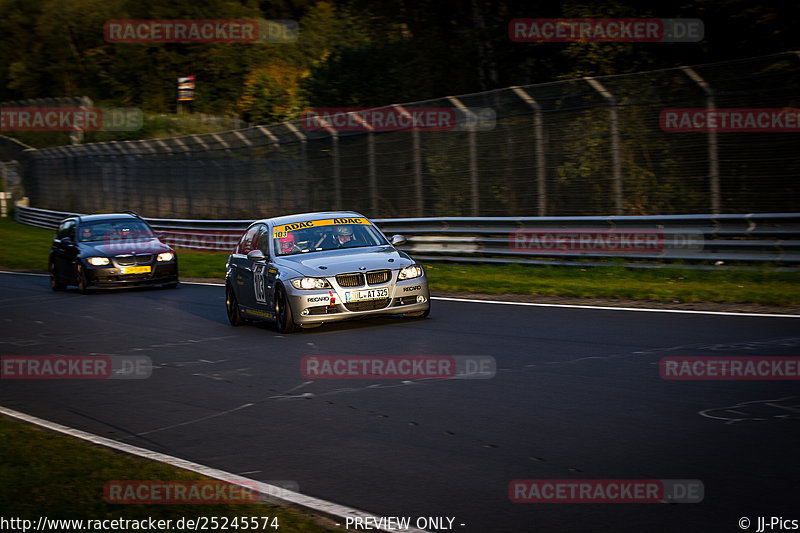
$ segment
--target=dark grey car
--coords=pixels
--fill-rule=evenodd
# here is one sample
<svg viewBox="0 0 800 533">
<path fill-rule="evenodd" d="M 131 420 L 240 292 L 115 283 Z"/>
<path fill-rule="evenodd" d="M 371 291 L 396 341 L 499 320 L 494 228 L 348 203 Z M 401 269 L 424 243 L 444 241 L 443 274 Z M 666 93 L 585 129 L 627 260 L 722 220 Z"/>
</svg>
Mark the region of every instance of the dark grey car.
<svg viewBox="0 0 800 533">
<path fill-rule="evenodd" d="M 52 243 L 49 259 L 49 272 L 52 290 L 62 290 L 68 285 L 77 285 L 80 292 L 86 292 L 89 287 L 106 288 L 130 287 L 145 285 L 158 285 L 175 288 L 179 283 L 177 258 L 173 249 L 160 241 L 146 221 L 134 213 L 118 213 L 116 214 L 86 215 L 69 217 L 61 222 Z"/>
</svg>

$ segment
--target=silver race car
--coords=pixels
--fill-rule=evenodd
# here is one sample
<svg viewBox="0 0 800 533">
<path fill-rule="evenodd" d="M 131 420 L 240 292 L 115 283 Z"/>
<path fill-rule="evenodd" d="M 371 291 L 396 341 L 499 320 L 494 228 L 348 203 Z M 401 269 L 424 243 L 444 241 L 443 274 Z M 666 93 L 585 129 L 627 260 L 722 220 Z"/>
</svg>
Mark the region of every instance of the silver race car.
<svg viewBox="0 0 800 533">
<path fill-rule="evenodd" d="M 423 268 L 405 253 L 394 248 L 407 241 L 402 235 L 394 235 L 390 241 L 364 216 L 354 212 L 319 212 L 259 220 L 250 225 L 229 257 L 226 266 L 226 308 L 230 323 L 236 327 L 250 320 L 275 320 L 279 332 L 288 333 L 298 327 L 314 327 L 325 323 L 363 316 L 401 314 L 407 317 L 427 317 L 430 310 L 430 299 L 427 281 Z"/>
</svg>

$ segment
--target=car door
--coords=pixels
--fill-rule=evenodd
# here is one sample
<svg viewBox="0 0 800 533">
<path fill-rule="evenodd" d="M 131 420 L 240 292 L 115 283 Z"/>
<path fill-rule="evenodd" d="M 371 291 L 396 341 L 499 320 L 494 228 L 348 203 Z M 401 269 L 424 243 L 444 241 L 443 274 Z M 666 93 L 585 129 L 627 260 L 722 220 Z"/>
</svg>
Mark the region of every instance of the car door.
<svg viewBox="0 0 800 533">
<path fill-rule="evenodd" d="M 250 261 L 252 275 L 253 299 L 253 305 L 262 311 L 267 309 L 268 305 L 267 292 L 267 266 L 269 254 L 268 246 L 269 242 L 267 231 L 267 226 L 263 223 L 255 227 L 256 231 L 251 246 L 252 250 L 260 250 L 266 258 L 258 261 Z"/>
<path fill-rule="evenodd" d="M 263 289 L 262 300 L 259 302 L 268 313 L 274 314 L 274 288 L 277 276 L 278 270 L 274 262 L 275 257 L 272 251 L 271 229 L 268 225 L 264 225 L 259 229 L 258 240 L 258 248 L 264 253 L 265 257 L 262 280 L 263 284 Z"/>
<path fill-rule="evenodd" d="M 78 253 L 78 249 L 76 241 L 76 219 L 67 219 L 61 223 L 54 239 L 52 247 L 52 254 L 55 270 L 59 279 L 63 281 L 74 281 L 74 267 L 73 263 Z"/>
<path fill-rule="evenodd" d="M 253 225 L 243 235 L 238 243 L 237 247 L 231 255 L 229 262 L 229 267 L 231 270 L 231 283 L 238 302 L 242 306 L 249 308 L 253 308 L 255 304 L 255 299 L 253 281 L 252 261 L 248 259 L 247 255 L 253 248 L 253 243 L 260 225 Z"/>
</svg>

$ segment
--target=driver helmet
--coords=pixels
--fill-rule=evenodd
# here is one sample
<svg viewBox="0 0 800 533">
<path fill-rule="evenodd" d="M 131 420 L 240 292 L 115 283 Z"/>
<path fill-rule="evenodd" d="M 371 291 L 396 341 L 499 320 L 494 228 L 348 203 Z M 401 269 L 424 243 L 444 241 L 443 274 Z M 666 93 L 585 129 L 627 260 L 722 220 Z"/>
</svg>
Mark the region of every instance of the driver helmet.
<svg viewBox="0 0 800 533">
<path fill-rule="evenodd" d="M 280 251 L 284 253 L 290 251 L 294 247 L 295 243 L 295 237 L 293 232 L 287 232 L 284 237 L 279 238 L 279 243 Z"/>
<path fill-rule="evenodd" d="M 353 228 L 348 225 L 341 225 L 336 227 L 336 232 L 339 241 L 343 243 L 349 241 L 353 236 Z"/>
</svg>

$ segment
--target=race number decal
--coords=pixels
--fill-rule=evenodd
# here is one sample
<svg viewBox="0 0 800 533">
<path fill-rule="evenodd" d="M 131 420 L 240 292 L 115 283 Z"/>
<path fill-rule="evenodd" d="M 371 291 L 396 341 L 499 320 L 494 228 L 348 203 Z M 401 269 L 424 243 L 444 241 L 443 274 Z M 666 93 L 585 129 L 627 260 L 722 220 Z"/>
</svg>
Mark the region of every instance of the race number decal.
<svg viewBox="0 0 800 533">
<path fill-rule="evenodd" d="M 266 304 L 266 299 L 265 280 L 264 271 L 267 266 L 263 263 L 255 263 L 253 266 L 253 282 L 256 302 Z"/>
</svg>

